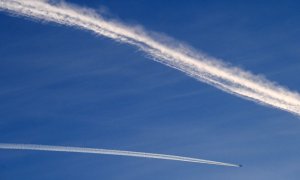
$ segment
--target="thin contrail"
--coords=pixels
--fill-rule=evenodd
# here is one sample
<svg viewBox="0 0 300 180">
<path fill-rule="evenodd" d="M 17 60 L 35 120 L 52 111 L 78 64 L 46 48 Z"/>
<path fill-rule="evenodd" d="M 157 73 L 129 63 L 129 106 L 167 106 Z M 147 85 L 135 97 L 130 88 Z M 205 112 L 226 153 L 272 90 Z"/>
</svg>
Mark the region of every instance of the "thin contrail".
<svg viewBox="0 0 300 180">
<path fill-rule="evenodd" d="M 142 152 L 127 151 L 115 150 L 106 149 L 86 148 L 79 147 L 59 146 L 42 145 L 30 144 L 14 144 L 0 143 L 0 149 L 4 149 L 25 150 L 46 151 L 66 152 L 71 153 L 79 153 L 98 154 L 109 155 L 126 156 L 137 157 L 146 158 L 159 159 L 166 160 L 181 161 L 194 163 L 198 163 L 215 165 L 226 166 L 237 167 L 241 167 L 241 165 L 220 162 L 207 160 L 202 159 L 171 155 L 161 154 L 148 153 Z"/>
<path fill-rule="evenodd" d="M 46 0 L 0 0 L 0 10 L 11 12 L 16 15 L 20 15 L 39 20 L 53 22 L 88 30 L 93 32 L 98 35 L 106 36 L 117 41 L 131 44 L 150 55 L 154 60 L 179 70 L 196 79 L 214 86 L 224 91 L 256 102 L 262 104 L 267 105 L 287 111 L 295 114 L 300 115 L 300 95 L 273 83 L 259 76 L 256 76 L 239 68 L 231 67 L 213 58 L 205 56 L 199 53 L 193 51 L 177 42 L 167 43 L 161 42 L 160 38 L 150 36 L 148 33 L 140 28 L 126 26 L 126 25 L 105 19 L 91 10 L 75 7 L 62 2 L 57 3 L 50 2 Z"/>
</svg>

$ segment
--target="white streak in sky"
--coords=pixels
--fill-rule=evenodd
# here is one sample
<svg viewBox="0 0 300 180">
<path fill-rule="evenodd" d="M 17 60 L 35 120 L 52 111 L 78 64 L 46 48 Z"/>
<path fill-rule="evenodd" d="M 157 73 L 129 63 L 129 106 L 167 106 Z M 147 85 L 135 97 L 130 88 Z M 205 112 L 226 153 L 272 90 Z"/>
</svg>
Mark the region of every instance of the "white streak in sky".
<svg viewBox="0 0 300 180">
<path fill-rule="evenodd" d="M 166 160 L 181 161 L 195 163 L 199 163 L 216 165 L 225 166 L 240 167 L 240 165 L 231 164 L 227 163 L 220 162 L 201 159 L 196 158 L 192 158 L 180 156 L 169 155 L 163 154 L 159 154 L 140 152 L 129 151 L 113 150 L 106 149 L 86 148 L 79 147 L 57 146 L 44 145 L 28 144 L 12 144 L 0 143 L 0 149 L 4 149 L 25 150 L 46 151 L 66 152 L 71 153 L 79 153 L 96 154 L 111 155 L 124 156 L 137 157 L 146 158 L 159 159 Z"/>
<path fill-rule="evenodd" d="M 190 49 L 175 42 L 169 43 L 165 43 L 161 42 L 160 38 L 152 37 L 145 31 L 140 28 L 131 27 L 112 21 L 107 20 L 90 10 L 75 7 L 62 2 L 58 3 L 52 3 L 46 0 L 0 0 L 0 10 L 11 12 L 16 15 L 20 15 L 39 20 L 53 22 L 88 30 L 100 35 L 122 42 L 134 45 L 151 56 L 154 60 L 179 70 L 196 79 L 214 86 L 224 91 L 256 102 L 262 104 L 267 105 L 287 111 L 295 114 L 300 115 L 300 96 L 297 92 L 292 92 L 261 77 L 253 75 L 238 68 L 228 66 L 217 60 L 191 51 Z"/>
</svg>

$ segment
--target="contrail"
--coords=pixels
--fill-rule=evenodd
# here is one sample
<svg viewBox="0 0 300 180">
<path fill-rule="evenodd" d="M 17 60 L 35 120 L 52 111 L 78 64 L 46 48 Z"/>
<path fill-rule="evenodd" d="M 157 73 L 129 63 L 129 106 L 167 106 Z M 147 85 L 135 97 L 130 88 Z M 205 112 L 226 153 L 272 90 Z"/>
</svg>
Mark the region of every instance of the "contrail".
<svg viewBox="0 0 300 180">
<path fill-rule="evenodd" d="M 196 79 L 214 86 L 224 91 L 261 104 L 267 105 L 287 111 L 300 116 L 300 95 L 273 83 L 259 76 L 254 75 L 238 68 L 227 65 L 216 59 L 194 52 L 187 47 L 175 42 L 169 43 L 161 42 L 160 38 L 150 36 L 148 32 L 140 28 L 132 27 L 113 21 L 107 20 L 91 10 L 80 8 L 61 2 L 53 2 L 45 0 L 0 0 L 0 10 L 7 11 L 15 15 L 20 15 L 38 20 L 58 23 L 91 31 L 98 35 L 104 36 L 115 40 L 119 42 L 127 43 L 135 46 L 149 55 L 155 60 L 166 65 L 179 70 Z"/>
<path fill-rule="evenodd" d="M 98 154 L 109 155 L 126 156 L 135 157 L 148 158 L 166 160 L 181 161 L 194 163 L 198 163 L 215 165 L 226 166 L 237 167 L 241 167 L 241 165 L 220 162 L 207 160 L 202 159 L 171 155 L 161 154 L 148 153 L 142 152 L 127 151 L 115 150 L 106 149 L 86 148 L 79 147 L 59 146 L 42 145 L 30 144 L 12 144 L 0 143 L 0 149 L 5 149 L 24 150 L 45 151 L 50 151 L 74 153 L 79 153 Z"/>
</svg>

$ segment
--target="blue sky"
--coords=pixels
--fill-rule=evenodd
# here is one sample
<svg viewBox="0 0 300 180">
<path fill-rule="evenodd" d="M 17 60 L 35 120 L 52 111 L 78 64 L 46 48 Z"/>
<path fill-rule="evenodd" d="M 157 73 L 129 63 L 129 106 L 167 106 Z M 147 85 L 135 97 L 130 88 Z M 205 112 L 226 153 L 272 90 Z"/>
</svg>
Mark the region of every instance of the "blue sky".
<svg viewBox="0 0 300 180">
<path fill-rule="evenodd" d="M 213 179 L 275 179 L 299 179 L 300 118 L 286 112 L 256 104 L 223 92 L 213 87 L 197 81 L 180 72 L 153 61 L 133 47 L 96 36 L 88 32 L 52 23 L 39 23 L 28 19 L 12 17 L 1 11 L 0 18 L 0 117 L 0 142 L 46 144 L 95 147 L 182 155 L 242 164 L 244 168 L 232 168 L 135 158 L 78 154 L 21 151 L 0 151 L 0 179 L 93 179 L 97 178 L 112 179 L 196 179 L 202 178 Z M 99 10 L 109 18 L 118 19 L 128 24 L 138 24 L 149 30 L 162 33 L 186 43 L 199 50 L 257 74 L 262 74 L 269 79 L 296 91 L 300 91 L 299 67 L 300 18 L 299 5 L 294 1 L 281 2 L 201 1 L 108 1 L 91 0 L 87 1 L 71 0 L 69 2 Z"/>
</svg>

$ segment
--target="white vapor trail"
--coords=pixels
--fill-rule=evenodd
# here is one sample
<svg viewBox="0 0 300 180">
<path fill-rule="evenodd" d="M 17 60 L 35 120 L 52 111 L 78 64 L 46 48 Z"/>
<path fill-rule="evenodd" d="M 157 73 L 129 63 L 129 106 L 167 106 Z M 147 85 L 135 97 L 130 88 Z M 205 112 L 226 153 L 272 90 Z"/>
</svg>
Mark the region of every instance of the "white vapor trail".
<svg viewBox="0 0 300 180">
<path fill-rule="evenodd" d="M 137 157 L 146 158 L 159 159 L 166 160 L 181 161 L 194 163 L 198 163 L 216 165 L 224 166 L 241 167 L 241 165 L 220 162 L 207 160 L 202 159 L 171 155 L 161 154 L 148 153 L 142 152 L 127 151 L 115 150 L 106 149 L 86 148 L 79 147 L 57 146 L 44 145 L 28 144 L 12 144 L 0 143 L 0 149 L 4 149 L 25 150 L 46 151 L 64 152 L 73 153 L 79 153 L 98 154 L 109 155 L 126 156 Z"/>
<path fill-rule="evenodd" d="M 300 95 L 273 83 L 261 77 L 253 75 L 238 68 L 228 66 L 213 58 L 209 57 L 193 52 L 187 47 L 182 46 L 175 42 L 171 43 L 164 43 L 159 40 L 160 38 L 151 37 L 148 33 L 140 28 L 133 28 L 114 21 L 109 21 L 98 15 L 91 10 L 75 7 L 62 2 L 58 2 L 54 3 L 47 0 L 0 0 L 0 10 L 7 11 L 16 15 L 20 15 L 39 20 L 53 22 L 88 30 L 100 35 L 113 39 L 117 41 L 127 43 L 136 46 L 141 50 L 150 55 L 154 60 L 179 70 L 196 79 L 214 86 L 224 91 L 256 102 L 262 104 L 267 105 L 287 111 L 300 116 Z"/>
</svg>

